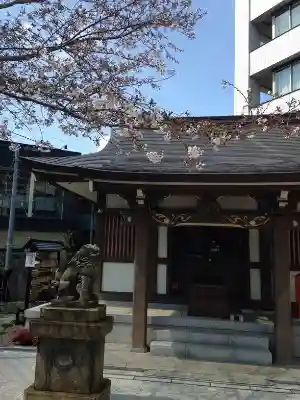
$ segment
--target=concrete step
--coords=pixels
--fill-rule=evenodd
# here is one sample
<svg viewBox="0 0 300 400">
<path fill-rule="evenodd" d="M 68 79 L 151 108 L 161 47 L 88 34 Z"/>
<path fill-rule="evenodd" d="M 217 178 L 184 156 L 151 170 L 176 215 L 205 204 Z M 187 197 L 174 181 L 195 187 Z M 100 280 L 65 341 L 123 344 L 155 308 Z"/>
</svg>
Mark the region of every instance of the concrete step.
<svg viewBox="0 0 300 400">
<path fill-rule="evenodd" d="M 157 316 L 148 318 L 148 323 L 154 327 L 166 328 L 185 329 L 187 328 L 192 329 L 204 330 L 231 331 L 247 333 L 266 334 L 272 334 L 274 329 L 272 324 L 265 324 L 249 322 L 242 322 L 236 321 L 197 317 L 165 317 L 161 317 Z"/>
<path fill-rule="evenodd" d="M 216 346 L 229 346 L 233 348 L 240 348 L 269 350 L 269 340 L 268 336 L 259 335 L 255 333 L 252 334 L 248 332 L 247 333 L 230 331 L 207 330 L 205 331 L 194 330 L 188 329 L 160 328 L 154 330 L 152 337 L 153 341 L 173 342 L 197 344 Z"/>
<path fill-rule="evenodd" d="M 152 341 L 150 344 L 150 351 L 153 356 L 176 357 L 176 358 L 209 361 L 250 364 L 257 365 L 272 365 L 272 356 L 269 350 L 263 349 L 264 348 L 259 349 L 243 348 L 239 347 L 235 348 L 231 346 L 201 344 L 163 341 Z"/>
</svg>

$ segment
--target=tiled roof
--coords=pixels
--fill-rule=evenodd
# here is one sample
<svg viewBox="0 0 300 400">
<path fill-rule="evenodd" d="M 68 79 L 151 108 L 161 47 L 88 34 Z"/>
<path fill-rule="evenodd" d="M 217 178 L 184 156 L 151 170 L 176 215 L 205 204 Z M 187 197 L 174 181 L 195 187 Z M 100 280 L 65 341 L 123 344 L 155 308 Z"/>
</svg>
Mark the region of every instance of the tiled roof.
<svg viewBox="0 0 300 400">
<path fill-rule="evenodd" d="M 62 242 L 50 241 L 46 241 L 35 239 L 29 239 L 25 244 L 22 249 L 31 249 L 35 251 L 54 251 L 52 252 L 58 251 L 62 251 L 65 247 L 63 243 Z"/>
<path fill-rule="evenodd" d="M 39 152 L 35 146 L 26 144 L 18 143 L 21 147 L 19 153 L 21 157 L 33 157 L 37 158 L 52 157 L 56 157 L 75 156 L 80 155 L 80 153 L 66 150 L 58 149 L 55 148 L 51 149 L 49 153 Z M 13 152 L 9 148 L 12 142 L 0 140 L 0 163 L 1 167 L 6 167 L 11 168 L 13 163 Z"/>
<path fill-rule="evenodd" d="M 231 140 L 217 152 L 210 148 L 206 149 L 203 156 L 205 166 L 202 171 L 207 174 L 232 173 L 236 174 L 247 173 L 300 172 L 300 138 L 294 138 L 286 139 L 281 132 L 271 131 L 264 133 L 259 130 L 253 138 L 241 140 Z M 51 166 L 72 168 L 74 167 L 85 170 L 136 173 L 180 174 L 191 173 L 200 174 L 196 170 L 191 172 L 183 163 L 184 155 L 183 145 L 178 141 L 166 142 L 162 134 L 154 131 L 145 131 L 143 141 L 147 143 L 148 151 L 164 151 L 164 157 L 161 163 L 155 165 L 149 161 L 143 152 L 132 152 L 132 143 L 127 139 L 121 137 L 119 147 L 124 154 L 117 155 L 117 146 L 110 141 L 103 150 L 99 152 L 79 156 L 48 158 L 30 158 L 30 163 L 41 166 Z M 192 145 L 200 145 L 204 143 L 200 140 L 185 139 Z"/>
</svg>

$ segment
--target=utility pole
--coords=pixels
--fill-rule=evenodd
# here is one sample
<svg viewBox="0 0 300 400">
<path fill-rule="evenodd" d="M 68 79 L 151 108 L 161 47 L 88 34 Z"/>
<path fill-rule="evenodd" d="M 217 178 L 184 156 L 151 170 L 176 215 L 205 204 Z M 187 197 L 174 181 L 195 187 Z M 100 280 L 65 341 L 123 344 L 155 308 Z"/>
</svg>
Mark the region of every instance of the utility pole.
<svg viewBox="0 0 300 400">
<path fill-rule="evenodd" d="M 10 268 L 12 259 L 12 251 L 14 239 L 15 214 L 16 203 L 17 197 L 18 177 L 19 173 L 19 148 L 14 149 L 14 160 L 13 175 L 12 186 L 10 206 L 9 220 L 9 224 L 7 236 L 6 250 L 5 263 L 5 270 L 8 270 Z"/>
</svg>

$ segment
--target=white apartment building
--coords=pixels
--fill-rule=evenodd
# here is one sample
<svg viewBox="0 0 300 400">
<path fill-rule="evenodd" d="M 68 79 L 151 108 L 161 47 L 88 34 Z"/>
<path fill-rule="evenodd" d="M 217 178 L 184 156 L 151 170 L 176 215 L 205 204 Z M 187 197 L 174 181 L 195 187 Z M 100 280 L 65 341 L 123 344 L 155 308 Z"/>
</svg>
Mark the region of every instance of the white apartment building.
<svg viewBox="0 0 300 400">
<path fill-rule="evenodd" d="M 279 106 L 284 109 L 292 98 L 300 101 L 300 1 L 274 0 L 235 0 L 235 85 L 241 93 L 235 91 L 234 104 L 234 111 L 236 115 L 249 112 L 248 106 L 242 94 L 247 95 L 247 89 L 251 89 L 251 106 L 255 107 L 261 104 L 266 113 L 272 112 Z"/>
</svg>

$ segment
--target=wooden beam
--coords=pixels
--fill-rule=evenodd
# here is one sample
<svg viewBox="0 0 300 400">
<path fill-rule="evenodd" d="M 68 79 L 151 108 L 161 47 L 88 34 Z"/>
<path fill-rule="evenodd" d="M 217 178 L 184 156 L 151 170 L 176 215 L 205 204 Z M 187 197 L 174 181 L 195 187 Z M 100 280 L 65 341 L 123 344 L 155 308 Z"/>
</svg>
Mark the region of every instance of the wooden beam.
<svg viewBox="0 0 300 400">
<path fill-rule="evenodd" d="M 290 278 L 289 257 L 290 259 L 289 235 L 290 221 L 283 216 L 274 218 L 273 229 L 273 262 L 274 284 L 275 316 L 275 324 L 274 328 L 275 332 L 275 345 L 276 359 L 277 363 L 286 365 L 292 362 L 294 355 L 294 341 L 292 319 L 291 312 L 290 289 Z"/>
<path fill-rule="evenodd" d="M 191 186 L 175 185 L 147 185 L 147 183 L 141 184 L 116 183 L 112 182 L 106 182 L 104 184 L 96 180 L 95 179 L 95 184 L 110 194 L 117 194 L 123 196 L 129 196 L 133 193 L 134 194 L 138 188 L 142 188 L 146 192 L 149 197 L 159 199 L 169 195 L 192 195 L 200 197 L 205 197 L 210 196 L 214 198 L 227 195 L 236 196 L 247 196 L 271 199 L 277 196 L 280 191 L 285 189 L 281 186 L 272 186 L 256 185 L 249 186 L 223 185 Z M 64 178 L 59 175 L 59 180 L 65 179 L 68 181 L 83 181 L 87 179 L 79 176 L 72 177 L 66 176 Z M 286 190 L 298 192 L 300 193 L 300 189 L 296 187 L 287 187 Z M 52 175 L 52 180 L 58 180 L 58 175 Z"/>
<path fill-rule="evenodd" d="M 223 209 L 219 206 L 212 204 L 210 205 L 200 205 L 199 209 L 193 208 L 164 208 L 160 207 L 151 209 L 153 211 L 167 215 L 172 214 L 188 214 L 195 218 L 202 219 L 205 221 L 209 221 L 212 217 L 215 221 L 222 220 L 223 216 L 231 216 L 235 215 L 244 216 L 251 218 L 258 216 L 264 216 L 266 213 L 261 213 L 257 210 L 227 209 Z"/>
<path fill-rule="evenodd" d="M 137 206 L 135 214 L 135 272 L 133 298 L 132 323 L 132 352 L 143 353 L 148 352 L 147 339 L 147 320 L 148 298 L 148 284 L 149 264 L 148 257 L 149 253 L 150 229 L 151 220 L 147 208 L 144 206 Z"/>
<path fill-rule="evenodd" d="M 219 211 L 216 209 L 208 207 L 207 208 L 203 208 L 198 210 L 194 209 L 181 209 L 177 210 L 171 209 L 162 209 L 162 208 L 150 210 L 153 219 L 157 221 L 158 223 L 173 226 L 177 226 L 188 223 L 189 224 L 217 224 L 232 225 L 241 228 L 259 228 L 269 222 L 270 218 L 269 216 L 262 214 L 261 215 L 256 211 L 245 212 L 232 210 L 225 210 Z"/>
</svg>

